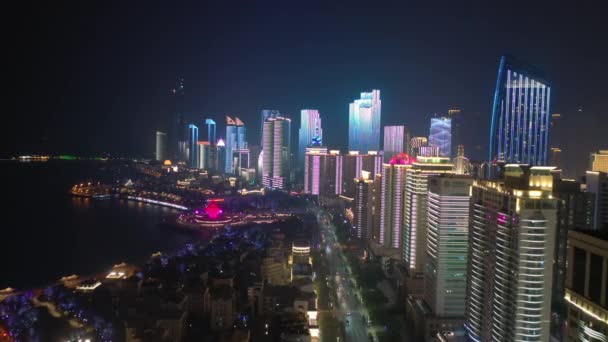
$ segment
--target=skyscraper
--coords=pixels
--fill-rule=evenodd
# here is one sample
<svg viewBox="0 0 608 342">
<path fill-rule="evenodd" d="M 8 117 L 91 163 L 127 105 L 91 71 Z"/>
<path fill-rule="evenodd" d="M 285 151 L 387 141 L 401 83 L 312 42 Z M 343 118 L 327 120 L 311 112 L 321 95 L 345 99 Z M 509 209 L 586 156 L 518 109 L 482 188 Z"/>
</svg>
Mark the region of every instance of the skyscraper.
<svg viewBox="0 0 608 342">
<path fill-rule="evenodd" d="M 169 95 L 172 100 L 174 109 L 171 118 L 171 130 L 169 135 L 170 143 L 169 154 L 170 152 L 172 158 L 179 161 L 187 161 L 188 159 L 187 151 L 188 147 L 188 128 L 185 116 L 185 103 L 184 99 L 185 95 L 184 82 L 184 77 L 179 77 L 177 81 L 176 87 L 169 90 Z"/>
<path fill-rule="evenodd" d="M 379 229 L 377 241 L 382 247 L 394 249 L 397 251 L 401 248 L 401 244 L 403 221 L 403 200 L 406 182 L 406 172 L 416 160 L 403 152 L 395 156 L 387 163 L 382 165 L 381 190 L 379 221 Z"/>
<path fill-rule="evenodd" d="M 388 162 L 396 155 L 402 153 L 410 153 L 409 143 L 410 145 L 410 136 L 409 131 L 406 126 L 384 126 L 384 142 L 383 146 L 384 154 L 384 162 Z"/>
<path fill-rule="evenodd" d="M 447 117 L 431 118 L 430 132 L 429 137 L 429 146 L 435 146 L 439 148 L 439 156 L 452 158 L 451 154 L 452 150 L 451 143 L 452 145 L 451 119 Z"/>
<path fill-rule="evenodd" d="M 551 304 L 553 285 L 553 270 L 556 228 L 559 218 L 557 209 L 559 200 L 552 196 L 550 168 L 537 166 L 528 169 L 527 165 L 508 164 L 505 168 L 505 179 L 500 181 L 480 180 L 474 181 L 472 189 L 468 263 L 465 326 L 469 339 L 473 341 L 499 341 L 503 342 L 526 341 L 548 341 L 550 336 Z"/>
<path fill-rule="evenodd" d="M 197 168 L 199 163 L 198 162 L 198 138 L 199 134 L 198 127 L 193 124 L 188 125 L 189 131 L 189 141 L 187 153 L 189 160 L 189 166 L 193 168 Z"/>
<path fill-rule="evenodd" d="M 233 165 L 234 164 L 233 157 L 233 153 L 235 149 L 243 149 L 247 148 L 246 139 L 246 129 L 244 123 L 236 116 L 233 120 L 230 116 L 226 116 L 226 147 L 225 151 L 226 155 L 225 160 L 225 172 L 229 174 L 235 173 Z"/>
<path fill-rule="evenodd" d="M 261 121 L 260 132 L 263 132 L 264 124 L 264 122 L 268 119 L 272 118 L 276 118 L 280 116 L 280 112 L 277 110 L 269 110 L 265 109 L 267 110 L 261 110 Z M 261 135 L 260 140 L 260 146 L 263 146 L 263 138 Z"/>
<path fill-rule="evenodd" d="M 207 119 L 206 118 L 205 123 L 207 134 L 206 138 L 207 140 L 211 145 L 215 145 L 216 141 L 217 141 L 216 130 L 216 122 L 212 119 Z"/>
<path fill-rule="evenodd" d="M 457 155 L 452 161 L 454 167 L 453 171 L 457 174 L 466 175 L 471 175 L 472 171 L 472 165 L 468 158 L 465 157 L 464 152 L 464 146 L 460 145 L 458 148 Z"/>
<path fill-rule="evenodd" d="M 355 184 L 355 194 L 353 210 L 353 222 L 357 238 L 366 241 L 371 236 L 372 232 L 374 209 L 373 203 L 374 199 L 374 186 L 373 181 L 370 177 L 370 172 L 362 171 L 360 178 L 354 180 Z"/>
<path fill-rule="evenodd" d="M 299 140 L 297 160 L 298 167 L 301 167 L 304 163 L 304 156 L 306 152 L 306 147 L 313 145 L 313 138 L 316 145 L 322 145 L 322 137 L 323 133 L 321 123 L 321 119 L 318 111 L 313 109 L 305 109 L 301 111 L 301 120 L 299 132 Z"/>
<path fill-rule="evenodd" d="M 547 156 L 550 119 L 550 97 L 551 85 L 545 78 L 542 72 L 532 66 L 528 65 L 509 56 L 503 56 L 500 60 L 492 113 L 489 153 L 489 161 L 503 161 L 507 163 L 523 163 L 533 165 L 546 165 L 548 160 Z"/>
<path fill-rule="evenodd" d="M 406 173 L 406 181 L 403 201 L 404 205 L 402 257 L 409 271 L 408 284 L 408 291 L 415 296 L 421 296 L 423 293 L 423 273 L 426 260 L 427 234 L 427 224 L 426 220 L 427 212 L 428 176 L 444 173 L 451 173 L 453 166 L 450 162 L 449 158 L 443 157 L 425 157 L 419 156 Z"/>
<path fill-rule="evenodd" d="M 450 109 L 447 116 L 451 121 L 451 151 L 450 158 L 456 158 L 458 151 L 458 146 L 466 144 L 463 140 L 462 123 L 462 114 L 461 110 L 457 109 Z"/>
<path fill-rule="evenodd" d="M 163 161 L 167 159 L 167 134 L 163 132 L 160 131 L 156 131 L 155 157 L 155 159 L 159 161 Z"/>
<path fill-rule="evenodd" d="M 263 158 L 262 183 L 266 188 L 288 189 L 290 157 L 291 127 L 291 119 L 279 117 L 267 119 L 264 124 L 263 135 Z"/>
<path fill-rule="evenodd" d="M 342 191 L 341 195 L 351 198 L 354 198 L 355 194 L 355 183 L 352 181 L 361 177 L 361 171 L 367 171 L 372 174 L 376 174 L 381 172 L 383 157 L 382 159 L 382 154 L 375 151 L 370 151 L 366 154 L 361 154 L 357 151 L 348 151 L 350 152 L 342 157 Z"/>
<path fill-rule="evenodd" d="M 608 150 L 600 150 L 590 154 L 589 167 L 589 171 L 600 172 L 608 173 Z"/>
<path fill-rule="evenodd" d="M 210 151 L 212 147 L 211 147 L 209 142 L 205 141 L 199 141 L 197 142 L 198 154 L 198 164 L 197 168 L 202 169 L 208 170 L 210 166 Z"/>
<path fill-rule="evenodd" d="M 372 90 L 372 92 L 362 92 L 360 99 L 356 99 L 349 107 L 349 140 L 348 147 L 350 151 L 359 151 L 359 153 L 365 154 L 369 151 L 378 151 L 380 148 L 381 103 L 379 90 Z"/>
<path fill-rule="evenodd" d="M 560 169 L 564 168 L 561 162 L 561 157 L 562 147 L 561 140 L 563 139 L 562 134 L 561 114 L 555 113 L 551 114 L 550 125 L 550 131 L 551 133 L 549 143 L 550 150 L 549 161 L 549 165 L 558 167 Z"/>
<path fill-rule="evenodd" d="M 587 191 L 592 197 L 592 229 L 597 230 L 608 230 L 608 174 L 604 172 L 592 171 L 586 171 L 586 187 Z"/>
<path fill-rule="evenodd" d="M 327 161 L 327 147 L 308 147 L 306 150 L 304 164 L 304 193 L 316 195 L 324 194 L 327 189 L 326 185 L 327 181 L 326 173 Z"/>
<path fill-rule="evenodd" d="M 426 264 L 424 270 L 424 298 L 409 298 L 407 310 L 414 313 L 414 322 L 423 321 L 424 324 L 414 324 L 423 330 L 419 335 L 423 335 L 427 340 L 441 331 L 453 331 L 461 327 L 464 321 L 465 305 L 467 260 L 469 243 L 468 234 L 469 229 L 470 189 L 472 182 L 472 178 L 464 175 L 443 174 L 428 177 L 427 218 L 427 229 Z"/>
</svg>

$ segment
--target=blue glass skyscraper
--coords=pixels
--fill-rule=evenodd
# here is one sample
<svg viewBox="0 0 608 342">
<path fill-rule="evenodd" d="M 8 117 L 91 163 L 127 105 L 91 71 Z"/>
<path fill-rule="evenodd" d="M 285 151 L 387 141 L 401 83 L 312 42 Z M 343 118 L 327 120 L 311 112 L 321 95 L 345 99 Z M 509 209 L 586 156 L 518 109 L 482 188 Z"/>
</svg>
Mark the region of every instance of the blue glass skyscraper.
<svg viewBox="0 0 608 342">
<path fill-rule="evenodd" d="M 489 153 L 489 162 L 500 161 L 507 163 L 523 163 L 533 165 L 546 165 L 547 160 L 549 127 L 550 123 L 550 94 L 551 86 L 541 71 L 534 67 L 517 60 L 510 56 L 502 56 L 500 60 L 492 113 Z"/>
<path fill-rule="evenodd" d="M 446 117 L 441 117 L 439 118 L 431 118 L 430 132 L 429 137 L 429 145 L 438 147 L 439 151 L 439 156 L 446 157 L 450 157 L 451 153 L 452 132 L 451 131 L 451 119 Z"/>
<path fill-rule="evenodd" d="M 237 117 L 234 119 L 226 115 L 226 132 L 225 165 L 224 169 L 226 173 L 234 173 L 233 162 L 233 153 L 235 149 L 243 149 L 247 147 L 246 138 L 246 129 L 244 123 Z"/>
<path fill-rule="evenodd" d="M 207 136 L 206 138 L 209 143 L 213 146 L 215 145 L 216 141 L 216 123 L 214 120 L 210 119 L 206 119 L 205 121 L 205 125 L 207 130 Z"/>
<path fill-rule="evenodd" d="M 381 109 L 380 90 L 372 90 L 372 92 L 362 92 L 361 97 L 349 105 L 349 138 L 348 147 L 350 151 L 359 151 L 360 154 L 365 154 L 369 151 L 378 151 L 380 147 L 380 135 Z"/>
<path fill-rule="evenodd" d="M 198 168 L 198 144 L 199 130 L 196 125 L 191 124 L 188 126 L 189 134 L 189 141 L 188 152 L 190 165 L 189 166 L 193 168 Z"/>
</svg>

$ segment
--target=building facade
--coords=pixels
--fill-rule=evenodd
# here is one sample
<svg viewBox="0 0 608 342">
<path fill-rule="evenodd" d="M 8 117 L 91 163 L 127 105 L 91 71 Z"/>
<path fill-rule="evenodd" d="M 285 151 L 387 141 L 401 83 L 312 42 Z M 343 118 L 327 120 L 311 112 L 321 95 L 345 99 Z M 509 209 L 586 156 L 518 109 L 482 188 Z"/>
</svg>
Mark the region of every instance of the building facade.
<svg viewBox="0 0 608 342">
<path fill-rule="evenodd" d="M 349 134 L 348 147 L 350 151 L 359 151 L 359 153 L 365 154 L 369 151 L 380 151 L 380 138 L 381 134 L 380 130 L 381 120 L 381 103 L 379 90 L 373 90 L 370 92 L 362 92 L 360 98 L 349 104 Z"/>
<path fill-rule="evenodd" d="M 591 153 L 590 156 L 589 171 L 600 172 L 608 173 L 608 150 L 600 150 L 597 152 Z"/>
<path fill-rule="evenodd" d="M 451 118 L 445 117 L 436 117 L 431 119 L 429 139 L 428 141 L 430 146 L 436 146 L 438 149 L 439 156 L 443 157 L 447 157 L 451 158 L 452 148 L 452 137 Z"/>
<path fill-rule="evenodd" d="M 211 144 L 214 145 L 217 140 L 216 131 L 216 123 L 214 120 L 210 119 L 206 119 L 205 122 L 207 136 L 206 137 L 207 141 Z"/>
<path fill-rule="evenodd" d="M 592 197 L 592 228 L 596 230 L 608 230 L 608 174 L 604 172 L 592 171 L 586 171 L 586 187 L 587 191 Z"/>
<path fill-rule="evenodd" d="M 464 146 L 465 144 L 462 126 L 462 111 L 458 109 L 450 109 L 447 116 L 451 122 L 451 151 L 450 158 L 455 158 L 458 154 L 458 146 L 462 145 Z"/>
<path fill-rule="evenodd" d="M 384 162 L 387 163 L 396 155 L 402 153 L 410 153 L 410 146 L 409 148 L 410 141 L 410 136 L 408 128 L 402 125 L 400 126 L 384 126 L 384 142 L 383 146 L 384 156 Z"/>
<path fill-rule="evenodd" d="M 301 120 L 299 132 L 299 139 L 297 159 L 297 165 L 301 168 L 304 163 L 304 157 L 306 152 L 306 148 L 313 145 L 322 145 L 323 129 L 322 131 L 321 119 L 318 110 L 310 109 L 301 110 Z"/>
<path fill-rule="evenodd" d="M 263 186 L 268 188 L 287 189 L 289 185 L 288 183 L 290 174 L 291 120 L 283 117 L 269 118 L 264 124 L 263 137 L 263 153 L 262 182 Z"/>
<path fill-rule="evenodd" d="M 306 149 L 304 160 L 304 193 L 315 195 L 325 194 L 327 187 L 327 179 L 326 175 L 328 171 L 326 170 L 327 166 L 327 147 L 310 147 Z"/>
<path fill-rule="evenodd" d="M 226 155 L 225 160 L 225 167 L 224 171 L 228 174 L 235 174 L 233 156 L 234 150 L 239 149 L 247 149 L 246 136 L 246 128 L 243 122 L 236 116 L 233 120 L 230 116 L 226 116 L 226 130 L 225 151 Z"/>
<path fill-rule="evenodd" d="M 419 154 L 420 148 L 428 145 L 428 139 L 425 137 L 413 137 L 410 142 L 410 149 L 409 154 L 414 157 L 417 157 Z"/>
<path fill-rule="evenodd" d="M 355 194 L 353 210 L 353 223 L 357 238 L 363 241 L 367 241 L 371 237 L 372 233 L 374 213 L 374 184 L 373 179 L 370 179 L 372 173 L 363 170 L 360 178 L 354 180 L 355 184 Z"/>
<path fill-rule="evenodd" d="M 168 155 L 167 154 L 167 134 L 163 132 L 159 131 L 156 131 L 155 152 L 155 159 L 159 161 L 163 161 L 167 159 Z"/>
<path fill-rule="evenodd" d="M 199 131 L 196 125 L 191 124 L 188 126 L 189 130 L 189 139 L 188 143 L 187 154 L 189 162 L 189 167 L 196 168 L 198 167 L 198 143 Z"/>
<path fill-rule="evenodd" d="M 608 341 L 608 233 L 593 231 L 581 231 L 571 230 L 568 234 L 568 267 L 565 299 L 568 306 L 568 331 L 566 341 L 587 342 L 599 342 Z"/>
<path fill-rule="evenodd" d="M 550 337 L 551 313 L 556 232 L 558 224 L 558 200 L 552 196 L 551 186 L 546 184 L 546 168 L 511 164 L 506 166 L 505 178 L 499 181 L 483 180 L 474 181 L 472 189 L 468 263 L 465 327 L 469 341 L 548 341 Z M 544 183 L 543 187 L 536 185 Z"/>
<path fill-rule="evenodd" d="M 503 56 L 500 60 L 492 113 L 490 136 L 489 157 L 488 161 L 503 161 L 507 163 L 523 163 L 533 165 L 546 165 L 548 161 L 550 116 L 551 85 L 545 78 L 542 72 L 532 66 L 528 65 L 509 56 Z"/>
</svg>

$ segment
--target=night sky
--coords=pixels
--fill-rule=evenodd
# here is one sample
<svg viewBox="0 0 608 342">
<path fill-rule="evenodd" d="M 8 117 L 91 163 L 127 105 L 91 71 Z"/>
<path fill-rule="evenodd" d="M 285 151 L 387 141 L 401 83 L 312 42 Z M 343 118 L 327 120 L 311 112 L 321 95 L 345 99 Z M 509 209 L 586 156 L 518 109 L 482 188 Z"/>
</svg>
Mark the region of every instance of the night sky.
<svg viewBox="0 0 608 342">
<path fill-rule="evenodd" d="M 218 137 L 223 135 L 224 114 L 239 116 L 247 125 L 250 144 L 259 140 L 259 110 L 276 109 L 294 119 L 293 134 L 297 133 L 301 108 L 320 109 L 328 147 L 347 148 L 348 105 L 361 91 L 382 90 L 382 124 L 407 124 L 414 135 L 428 135 L 428 121 L 433 113 L 445 114 L 450 107 L 462 108 L 466 128 L 467 154 L 476 159 L 486 158 L 492 98 L 500 54 L 508 53 L 542 68 L 553 85 L 551 111 L 563 114 L 564 156 L 570 176 L 584 172 L 589 151 L 607 147 L 608 70 L 606 66 L 608 27 L 604 21 L 605 13 L 599 6 L 556 7 L 555 2 L 485 2 L 427 1 L 425 6 L 393 2 L 327 1 L 327 5 L 310 1 L 216 1 L 174 6 L 173 1 L 153 2 L 98 2 L 99 7 L 55 2 L 13 10 L 18 23 L 11 27 L 13 47 L 4 51 L 16 59 L 9 68 L 18 73 L 14 86 L 16 107 L 2 135 L 1 153 L 59 152 L 97 154 L 104 152 L 152 157 L 155 129 L 164 130 L 172 112 L 168 92 L 180 75 L 185 78 L 187 107 L 190 119 L 199 124 L 206 117 L 215 118 L 219 125 Z"/>
</svg>

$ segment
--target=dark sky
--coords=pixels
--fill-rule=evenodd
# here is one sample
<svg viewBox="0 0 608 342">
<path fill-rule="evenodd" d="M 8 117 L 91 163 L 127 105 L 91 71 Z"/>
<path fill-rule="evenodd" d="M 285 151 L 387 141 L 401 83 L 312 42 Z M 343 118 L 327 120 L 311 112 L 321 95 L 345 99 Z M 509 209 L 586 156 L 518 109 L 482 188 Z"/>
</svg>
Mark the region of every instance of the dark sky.
<svg viewBox="0 0 608 342">
<path fill-rule="evenodd" d="M 16 113 L 2 136 L 2 153 L 46 151 L 78 153 L 105 152 L 151 156 L 154 148 L 154 130 L 164 128 L 171 110 L 168 92 L 180 74 L 186 79 L 186 102 L 192 121 L 214 116 L 223 130 L 224 115 L 238 115 L 248 126 L 249 141 L 258 142 L 259 110 L 272 107 L 295 119 L 294 135 L 299 124 L 299 109 L 314 108 L 321 110 L 327 146 L 346 148 L 349 103 L 362 91 L 380 89 L 382 93 L 382 124 L 407 124 L 415 135 L 428 135 L 428 121 L 432 113 L 444 113 L 451 107 L 462 108 L 469 144 L 466 151 L 475 158 L 485 158 L 492 97 L 500 54 L 509 53 L 542 68 L 553 83 L 552 112 L 561 112 L 566 135 L 564 158 L 569 161 L 569 173 L 583 172 L 589 151 L 608 146 L 606 111 L 608 106 L 607 27 L 599 2 L 561 8 L 554 2 L 493 2 L 427 1 L 416 6 L 410 2 L 298 1 L 216 1 L 177 5 L 172 1 L 107 1 L 93 7 L 77 3 L 28 4 L 10 14 L 18 21 L 9 31 L 12 37 L 16 77 Z"/>
</svg>

